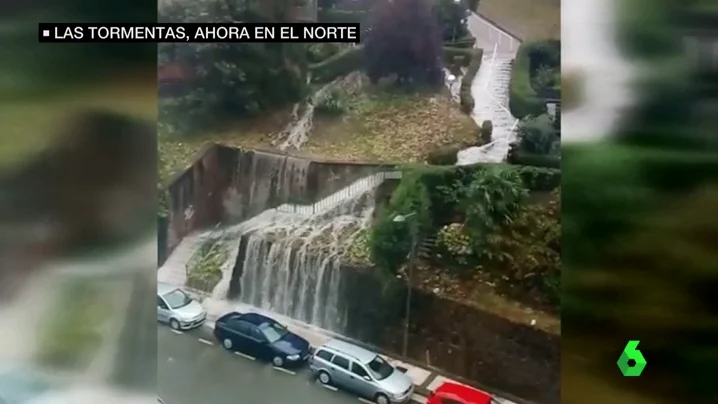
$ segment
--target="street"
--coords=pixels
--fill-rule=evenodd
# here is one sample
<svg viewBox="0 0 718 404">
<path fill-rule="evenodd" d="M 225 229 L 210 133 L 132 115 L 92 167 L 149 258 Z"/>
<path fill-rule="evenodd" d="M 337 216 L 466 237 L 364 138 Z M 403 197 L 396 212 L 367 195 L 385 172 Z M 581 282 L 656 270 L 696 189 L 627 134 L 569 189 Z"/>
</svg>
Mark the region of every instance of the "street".
<svg viewBox="0 0 718 404">
<path fill-rule="evenodd" d="M 276 370 L 270 364 L 251 360 L 223 349 L 206 328 L 178 333 L 163 325 L 158 325 L 158 394 L 166 404 L 225 404 L 229 403 L 244 404 L 314 404 L 318 403 L 335 404 L 356 404 L 360 401 L 357 397 L 345 392 L 331 390 L 311 380 L 309 371 L 305 368 L 296 372 L 291 372 Z"/>
</svg>

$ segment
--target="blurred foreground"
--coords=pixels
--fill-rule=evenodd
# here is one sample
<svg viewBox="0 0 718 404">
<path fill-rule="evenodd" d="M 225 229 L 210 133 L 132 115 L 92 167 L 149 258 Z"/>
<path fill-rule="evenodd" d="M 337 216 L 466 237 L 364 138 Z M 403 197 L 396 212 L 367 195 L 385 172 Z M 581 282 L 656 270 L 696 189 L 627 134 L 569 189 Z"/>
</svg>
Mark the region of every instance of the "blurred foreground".
<svg viewBox="0 0 718 404">
<path fill-rule="evenodd" d="M 685 38 L 697 32 L 715 42 L 717 24 L 705 24 L 706 10 L 696 14 L 693 2 L 627 0 L 621 1 L 577 0 L 565 6 L 563 15 L 564 59 L 563 71 L 572 73 L 579 91 L 572 91 L 572 106 L 564 111 L 566 139 L 584 141 L 563 146 L 563 170 L 564 292 L 562 304 L 563 343 L 562 370 L 562 402 L 580 404 L 606 403 L 625 404 L 717 402 L 718 395 L 713 384 L 718 366 L 718 304 L 715 299 L 718 275 L 718 139 L 715 135 L 716 114 L 710 111 L 716 100 L 705 89 L 715 88 L 715 66 L 688 56 L 694 53 L 684 51 Z M 636 339 L 648 363 L 641 377 L 623 377 L 615 363 L 628 340 Z M 699 56 L 713 59 L 716 53 Z"/>
<path fill-rule="evenodd" d="M 0 273 L 0 403 L 147 403 L 156 401 L 155 269 L 155 202 L 156 148 L 154 118 L 156 114 L 155 46 L 76 45 L 71 47 L 37 44 L 36 22 L 42 21 L 155 21 L 156 3 L 103 2 L 73 1 L 56 4 L 37 2 L 4 6 L 0 22 Z"/>
</svg>

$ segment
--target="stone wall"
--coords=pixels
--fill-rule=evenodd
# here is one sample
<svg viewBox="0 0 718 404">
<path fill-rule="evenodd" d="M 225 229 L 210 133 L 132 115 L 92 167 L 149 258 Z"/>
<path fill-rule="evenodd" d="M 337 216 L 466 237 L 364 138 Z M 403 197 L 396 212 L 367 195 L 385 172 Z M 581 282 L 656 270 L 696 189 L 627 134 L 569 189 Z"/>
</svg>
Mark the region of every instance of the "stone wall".
<svg viewBox="0 0 718 404">
<path fill-rule="evenodd" d="M 189 167 L 173 179 L 168 188 L 169 193 L 167 227 L 167 255 L 188 233 L 210 227 L 218 223 L 236 223 L 252 217 L 267 209 L 273 208 L 285 203 L 296 204 L 310 204 L 340 190 L 354 181 L 376 172 L 393 168 L 393 166 L 379 163 L 363 163 L 305 159 L 259 150 L 246 150 L 215 144 L 206 147 L 199 152 Z"/>
<path fill-rule="evenodd" d="M 413 288 L 411 299 L 409 343 L 407 352 L 409 359 L 422 364 L 438 368 L 477 384 L 490 391 L 506 392 L 529 401 L 551 404 L 560 403 L 560 337 L 548 334 L 534 328 L 512 322 L 474 307 Z M 344 296 L 342 309 L 346 314 L 346 336 L 373 344 L 388 352 L 401 353 L 403 349 L 404 315 L 407 289 L 404 284 L 398 282 L 389 288 L 366 269 L 344 268 L 340 295 Z"/>
</svg>

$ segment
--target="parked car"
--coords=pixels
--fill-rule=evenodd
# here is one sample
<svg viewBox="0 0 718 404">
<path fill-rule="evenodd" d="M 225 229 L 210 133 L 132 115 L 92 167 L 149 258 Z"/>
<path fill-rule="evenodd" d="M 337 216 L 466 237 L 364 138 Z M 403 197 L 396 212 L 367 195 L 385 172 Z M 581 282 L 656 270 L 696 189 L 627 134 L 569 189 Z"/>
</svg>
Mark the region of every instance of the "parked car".
<svg viewBox="0 0 718 404">
<path fill-rule="evenodd" d="M 185 292 L 181 289 L 164 283 L 158 283 L 157 290 L 158 322 L 168 323 L 170 327 L 175 330 L 181 330 L 192 329 L 200 326 L 205 323 L 207 314 L 201 304 L 192 298 Z"/>
<path fill-rule="evenodd" d="M 11 366 L 3 363 L 0 367 L 0 404 L 22 404 L 43 403 L 51 396 L 55 389 L 50 381 L 41 374 L 30 369 L 20 366 Z"/>
<path fill-rule="evenodd" d="M 311 352 L 311 347 L 308 341 L 288 330 L 286 326 L 269 317 L 255 313 L 245 313 L 231 312 L 218 319 L 214 331 L 215 336 L 227 350 L 237 351 L 262 360 L 267 360 L 277 367 L 296 367 L 306 362 Z"/>
<path fill-rule="evenodd" d="M 396 369 L 376 353 L 340 340 L 334 339 L 316 349 L 310 361 L 310 369 L 323 385 L 331 384 L 353 392 L 364 398 L 372 399 L 378 404 L 404 403 L 410 401 L 414 390 L 413 382 L 406 374 Z"/>
<path fill-rule="evenodd" d="M 480 390 L 464 385 L 452 382 L 443 382 L 428 398 L 427 404 L 498 404 L 498 402 L 489 394 Z"/>
</svg>

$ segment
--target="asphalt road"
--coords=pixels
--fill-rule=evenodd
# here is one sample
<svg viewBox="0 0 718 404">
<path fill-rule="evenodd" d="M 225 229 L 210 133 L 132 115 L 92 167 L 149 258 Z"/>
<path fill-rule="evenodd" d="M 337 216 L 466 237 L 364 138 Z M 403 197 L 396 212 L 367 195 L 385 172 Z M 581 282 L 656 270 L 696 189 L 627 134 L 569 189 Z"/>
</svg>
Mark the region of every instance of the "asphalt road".
<svg viewBox="0 0 718 404">
<path fill-rule="evenodd" d="M 158 394 L 166 404 L 319 404 L 356 404 L 361 401 L 356 397 L 344 392 L 331 390 L 310 379 L 310 374 L 306 368 L 295 372 L 288 372 L 277 370 L 270 364 L 251 360 L 223 349 L 206 329 L 195 330 L 177 333 L 162 325 L 158 325 L 157 339 L 158 343 Z"/>
</svg>

